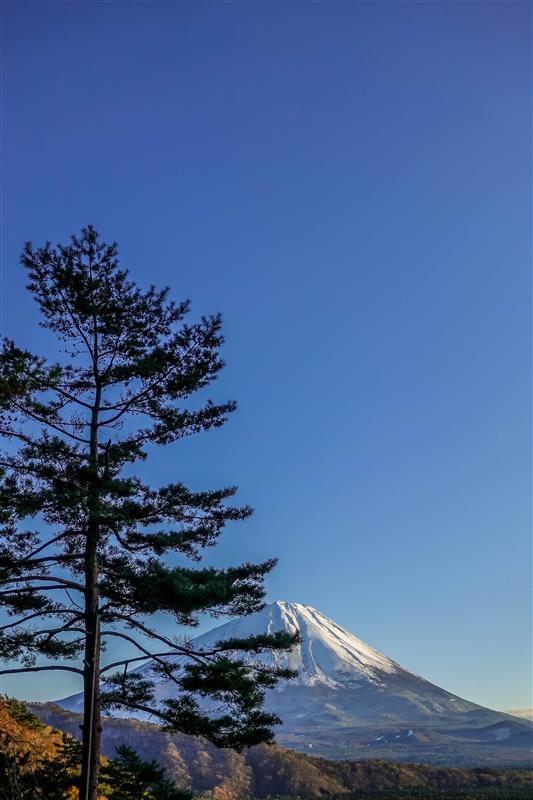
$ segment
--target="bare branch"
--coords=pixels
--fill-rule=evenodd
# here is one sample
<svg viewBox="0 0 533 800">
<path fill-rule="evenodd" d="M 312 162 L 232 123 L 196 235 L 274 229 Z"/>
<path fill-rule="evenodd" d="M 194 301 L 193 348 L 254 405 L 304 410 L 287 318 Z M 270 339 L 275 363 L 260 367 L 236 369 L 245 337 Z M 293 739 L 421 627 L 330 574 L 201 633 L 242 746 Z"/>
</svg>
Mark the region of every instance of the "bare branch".
<svg viewBox="0 0 533 800">
<path fill-rule="evenodd" d="M 79 620 L 83 619 L 83 614 L 72 609 L 58 609 L 56 610 L 51 610 L 44 613 L 40 612 L 34 613 L 11 623 L 6 624 L 0 627 L 0 632 L 12 628 L 13 628 L 30 621 L 33 619 L 38 618 L 42 619 L 52 615 L 75 614 Z"/>
<path fill-rule="evenodd" d="M 48 666 L 30 667 L 2 670 L 0 670 L 0 675 L 20 673 L 24 673 L 44 671 L 67 671 L 79 674 L 83 676 L 83 670 L 73 667 L 67 666 L 52 665 Z"/>
<path fill-rule="evenodd" d="M 31 437 L 24 434 L 8 428 L 0 428 L 0 435 L 10 439 L 12 437 L 20 440 L 29 445 L 35 445 L 35 440 Z"/>
<path fill-rule="evenodd" d="M 123 621 L 132 627 L 140 631 L 150 638 L 160 642 L 172 648 L 174 656 L 185 656 L 201 664 L 206 660 L 211 660 L 211 656 L 218 654 L 217 650 L 203 652 L 194 650 L 186 645 L 179 645 L 166 637 L 162 636 L 130 616 L 121 614 L 117 612 L 110 612 L 110 616 Z M 114 635 L 115 632 L 109 631 L 110 635 Z M 136 644 L 136 640 L 131 641 Z"/>
<path fill-rule="evenodd" d="M 160 665 L 168 678 L 170 680 L 174 683 L 179 686 L 181 685 L 178 680 L 174 676 L 172 670 L 167 663 L 160 658 L 157 654 L 153 654 L 141 645 L 133 638 L 121 632 L 115 631 L 109 631 L 102 633 L 102 637 L 107 636 L 115 636 L 131 643 L 141 652 L 145 654 L 145 657 L 154 661 Z"/>
<path fill-rule="evenodd" d="M 91 409 L 91 405 L 82 400 L 56 385 L 48 385 L 48 388 L 59 393 L 68 400 L 86 408 L 90 410 Z"/>
<path fill-rule="evenodd" d="M 17 403 L 13 402 L 13 405 L 23 414 L 38 422 L 38 423 L 55 430 L 65 436 L 67 436 L 73 440 L 83 444 L 90 444 L 89 440 L 78 436 L 70 432 L 46 419 L 41 417 L 23 406 L 22 406 Z"/>
<path fill-rule="evenodd" d="M 18 564 L 26 564 L 30 567 L 34 567 L 36 565 L 45 563 L 58 564 L 83 559 L 83 554 L 69 554 L 67 555 L 56 555 L 44 557 L 38 559 L 24 558 L 13 563 Z M 19 580 L 23 580 L 21 577 Z"/>
<path fill-rule="evenodd" d="M 17 594 L 21 593 L 43 591 L 62 590 L 68 593 L 68 589 L 64 586 L 60 585 L 48 585 L 43 585 L 23 587 L 19 587 L 12 589 L 0 591 L 0 596 L 4 596 L 12 594 Z M 42 614 L 44 616 L 47 614 L 43 611 Z"/>
<path fill-rule="evenodd" d="M 78 619 L 74 619 L 57 628 L 45 629 L 35 631 L 35 636 L 40 636 L 46 634 L 48 639 L 52 638 L 57 635 L 61 633 L 76 632 L 84 635 L 88 632 L 82 628 L 78 628 L 70 627 L 80 621 L 82 621 Z"/>
<path fill-rule="evenodd" d="M 66 535 L 65 533 L 61 533 L 50 540 L 46 542 L 41 545 L 26 557 L 28 559 L 32 558 L 43 550 L 60 540 L 64 538 Z"/>
<path fill-rule="evenodd" d="M 68 589 L 65 589 L 65 591 L 69 599 L 73 605 L 78 606 L 76 607 L 82 611 L 84 611 L 83 607 L 73 599 Z"/>
<path fill-rule="evenodd" d="M 123 700 L 118 697 L 115 701 L 116 703 L 125 707 L 144 712 L 151 716 L 154 716 L 172 725 L 173 720 L 171 716 L 156 708 L 152 708 L 143 704 L 135 703 Z"/>
<path fill-rule="evenodd" d="M 9 583 L 22 583 L 30 581 L 39 580 L 55 582 L 62 585 L 76 590 L 80 592 L 84 592 L 84 588 L 82 584 L 71 581 L 55 576 L 50 576 L 39 574 L 35 575 L 15 577 L 0 581 L 0 585 L 5 585 Z"/>
<path fill-rule="evenodd" d="M 123 621 L 142 632 L 149 637 L 161 642 L 174 650 L 176 655 L 181 654 L 193 657 L 198 654 L 193 651 L 183 646 L 178 645 L 174 642 L 166 637 L 162 636 L 130 616 L 122 614 L 113 611 L 108 615 L 113 617 L 113 622 L 115 619 Z"/>
<path fill-rule="evenodd" d="M 110 373 L 113 365 L 117 354 L 118 354 L 120 341 L 122 336 L 122 330 L 116 338 L 115 346 L 114 346 L 113 350 L 108 351 L 100 354 L 101 357 L 107 357 L 107 355 L 111 355 L 110 361 L 104 371 L 103 376 L 104 380 Z"/>
<path fill-rule="evenodd" d="M 107 665 L 101 669 L 101 673 L 103 673 L 118 666 L 129 665 L 129 664 L 147 660 L 148 656 L 142 655 L 144 656 L 133 657 L 135 658 L 124 659 L 111 663 Z M 153 654 L 149 657 L 154 659 L 157 658 L 167 657 L 176 655 L 175 651 L 169 651 Z"/>
</svg>

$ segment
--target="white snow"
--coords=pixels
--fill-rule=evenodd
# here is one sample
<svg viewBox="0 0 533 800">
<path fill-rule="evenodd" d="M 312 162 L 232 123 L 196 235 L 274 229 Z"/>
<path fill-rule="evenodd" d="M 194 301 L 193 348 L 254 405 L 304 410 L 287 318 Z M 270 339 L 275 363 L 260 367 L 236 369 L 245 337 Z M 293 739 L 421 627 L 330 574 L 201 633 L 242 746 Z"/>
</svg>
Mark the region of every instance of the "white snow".
<svg viewBox="0 0 533 800">
<path fill-rule="evenodd" d="M 253 614 L 227 623 L 193 639 L 192 643 L 196 649 L 208 648 L 218 641 L 233 637 L 242 637 L 263 633 L 274 633 L 278 631 L 299 632 L 302 641 L 289 652 L 275 652 L 262 654 L 259 658 L 265 663 L 291 668 L 299 673 L 295 681 L 307 685 L 325 685 L 331 687 L 357 686 L 366 683 L 380 684 L 384 673 L 392 673 L 401 669 L 398 665 L 364 642 L 335 623 L 313 607 L 304 604 L 276 601 Z M 151 668 L 148 663 L 140 671 Z"/>
</svg>

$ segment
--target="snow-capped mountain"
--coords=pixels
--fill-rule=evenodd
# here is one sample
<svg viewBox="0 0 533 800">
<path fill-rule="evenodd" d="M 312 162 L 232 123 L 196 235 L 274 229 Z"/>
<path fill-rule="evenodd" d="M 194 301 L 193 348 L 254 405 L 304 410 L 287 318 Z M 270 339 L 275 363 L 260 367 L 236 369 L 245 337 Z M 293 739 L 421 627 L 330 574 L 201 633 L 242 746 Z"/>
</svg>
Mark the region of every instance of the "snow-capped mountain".
<svg viewBox="0 0 533 800">
<path fill-rule="evenodd" d="M 303 604 L 277 601 L 250 615 L 219 626 L 193 639 L 195 649 L 207 649 L 222 640 L 278 631 L 299 632 L 302 641 L 287 653 L 269 653 L 254 657 L 297 671 L 297 677 L 280 683 L 267 693 L 265 707 L 279 716 L 284 723 L 276 736 L 281 743 L 330 755 L 357 747 L 380 748 L 408 748 L 413 758 L 423 749 L 463 752 L 472 744 L 494 742 L 499 746 L 512 743 L 513 736 L 529 739 L 528 723 L 482 707 L 452 694 L 412 673 L 338 625 L 316 609 Z M 152 675 L 149 661 L 136 671 L 155 679 L 155 696 L 160 700 L 175 697 L 176 685 L 161 677 Z M 81 711 L 83 697 L 76 695 L 57 702 L 71 711 Z"/>
<path fill-rule="evenodd" d="M 275 662 L 278 666 L 288 667 L 298 672 L 297 683 L 310 686 L 322 685 L 334 688 L 358 684 L 362 682 L 379 683 L 383 675 L 398 671 L 401 667 L 355 636 L 342 628 L 313 607 L 297 603 L 278 601 L 245 619 L 211 631 L 206 636 L 211 640 L 225 638 L 229 635 L 263 632 L 273 633 L 278 631 L 299 632 L 302 642 L 289 653 L 277 653 L 262 657 L 264 661 Z M 231 626 L 235 626 L 233 634 Z"/>
<path fill-rule="evenodd" d="M 197 649 L 209 649 L 217 642 L 229 638 L 284 631 L 291 633 L 299 632 L 302 641 L 289 652 L 279 652 L 264 654 L 258 657 L 262 662 L 290 668 L 298 673 L 298 677 L 289 683 L 308 686 L 338 688 L 369 683 L 380 685 L 384 675 L 401 671 L 401 667 L 335 623 L 320 612 L 310 606 L 282 601 L 275 601 L 258 612 L 215 628 L 195 638 L 193 642 Z M 151 666 L 147 664 L 137 671 L 149 674 Z"/>
<path fill-rule="evenodd" d="M 485 710 L 445 691 L 410 672 L 340 626 L 311 606 L 283 601 L 276 601 L 255 613 L 219 626 L 195 638 L 192 642 L 197 649 L 208 649 L 217 642 L 229 638 L 281 631 L 299 632 L 302 641 L 289 652 L 278 652 L 255 656 L 265 662 L 291 668 L 298 673 L 298 677 L 281 683 L 267 695 L 267 707 L 277 713 L 288 727 L 293 723 L 300 725 L 312 717 L 323 721 L 327 718 L 333 724 L 357 724 L 380 719 L 408 724 L 433 715 L 445 716 Z M 173 684 L 160 677 L 156 679 L 156 698 L 161 699 L 172 697 L 175 691 Z M 151 678 L 151 666 L 149 662 L 137 670 Z"/>
</svg>

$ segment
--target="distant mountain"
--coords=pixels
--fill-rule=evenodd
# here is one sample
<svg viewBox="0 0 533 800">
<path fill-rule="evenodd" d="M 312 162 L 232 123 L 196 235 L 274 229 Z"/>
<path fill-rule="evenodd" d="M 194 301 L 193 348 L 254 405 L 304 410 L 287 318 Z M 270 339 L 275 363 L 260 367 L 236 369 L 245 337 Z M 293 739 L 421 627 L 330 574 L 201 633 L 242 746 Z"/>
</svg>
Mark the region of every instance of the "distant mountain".
<svg viewBox="0 0 533 800">
<path fill-rule="evenodd" d="M 229 638 L 282 630 L 300 633 L 301 643 L 289 653 L 275 653 L 258 656 L 262 661 L 294 669 L 298 677 L 283 682 L 267 694 L 266 708 L 278 714 L 284 723 L 276 736 L 279 742 L 292 748 L 334 757 L 381 757 L 420 760 L 442 763 L 477 763 L 492 746 L 508 761 L 514 747 L 520 760 L 533 742 L 533 724 L 483 707 L 447 692 L 404 668 L 341 627 L 317 610 L 303 604 L 278 601 L 253 614 L 227 623 L 195 638 L 194 647 L 209 649 L 215 642 Z M 157 699 L 171 698 L 175 693 L 175 685 L 155 675 Z M 59 701 L 60 706 L 78 712 L 83 704 L 81 694 Z M 151 676 L 151 664 L 147 663 L 138 670 L 142 675 Z"/>
<path fill-rule="evenodd" d="M 513 716 L 520 718 L 527 719 L 533 721 L 533 708 L 525 708 L 523 709 L 512 709 L 507 711 L 506 713 Z"/>
</svg>

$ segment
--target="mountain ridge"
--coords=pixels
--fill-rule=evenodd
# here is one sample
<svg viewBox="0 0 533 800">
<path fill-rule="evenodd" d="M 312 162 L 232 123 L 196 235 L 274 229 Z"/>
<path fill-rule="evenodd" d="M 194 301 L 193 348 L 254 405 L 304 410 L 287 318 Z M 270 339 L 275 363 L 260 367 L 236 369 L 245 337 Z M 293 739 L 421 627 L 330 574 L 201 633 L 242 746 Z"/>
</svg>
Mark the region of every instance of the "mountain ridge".
<svg viewBox="0 0 533 800">
<path fill-rule="evenodd" d="M 297 676 L 283 681 L 266 693 L 265 709 L 281 718 L 283 725 L 276 731 L 276 740 L 287 747 L 336 758 L 354 755 L 360 758 L 362 749 L 379 757 L 405 757 L 439 763 L 440 753 L 446 753 L 452 761 L 459 750 L 491 746 L 505 749 L 507 757 L 514 747 L 518 756 L 532 743 L 533 725 L 527 721 L 488 709 L 444 690 L 403 667 L 333 621 L 312 606 L 284 601 L 277 601 L 250 615 L 227 622 L 192 639 L 195 648 L 207 650 L 220 640 L 280 631 L 299 632 L 301 641 L 289 652 L 267 652 L 252 659 L 296 670 Z M 137 668 L 136 672 L 154 680 L 155 699 L 161 701 L 175 696 L 175 684 L 151 672 L 152 666 L 149 662 Z M 75 695 L 57 702 L 72 712 L 81 710 L 82 695 Z M 186 663 L 185 657 L 176 657 L 175 661 Z"/>
<path fill-rule="evenodd" d="M 352 694 L 362 713 L 365 707 L 356 701 L 357 696 L 362 698 L 365 690 L 371 692 L 374 700 L 391 691 L 394 697 L 403 696 L 402 705 L 406 705 L 406 694 L 410 695 L 411 706 L 417 706 L 414 715 L 398 714 L 398 721 L 408 724 L 422 714 L 475 712 L 483 707 L 444 690 L 405 668 L 336 623 L 314 607 L 298 603 L 277 600 L 256 613 L 223 624 L 193 639 L 195 647 L 208 649 L 217 642 L 232 637 L 242 637 L 259 633 L 274 633 L 281 630 L 300 634 L 301 641 L 289 652 L 274 651 L 254 656 L 254 660 L 289 668 L 297 672 L 297 677 L 281 682 L 273 692 L 268 693 L 267 698 L 278 697 L 293 688 L 332 692 L 334 697 L 343 692 Z M 167 689 L 173 694 L 173 686 L 157 677 L 157 699 L 165 699 Z M 151 666 L 149 662 L 136 669 L 138 673 L 150 676 Z M 374 707 L 374 713 L 362 715 L 373 719 L 377 715 Z"/>
<path fill-rule="evenodd" d="M 491 747 L 497 755 L 490 756 L 489 761 L 500 758 L 522 760 L 533 743 L 533 726 L 530 722 L 486 708 L 442 689 L 403 667 L 333 621 L 313 606 L 279 600 L 248 616 L 232 620 L 199 635 L 191 640 L 195 648 L 208 650 L 221 640 L 279 631 L 299 632 L 301 641 L 289 652 L 268 652 L 251 658 L 295 670 L 297 677 L 282 681 L 266 693 L 265 709 L 277 715 L 283 723 L 276 732 L 276 741 L 287 747 L 332 758 L 387 758 L 435 763 L 477 763 Z M 149 661 L 134 670 L 139 674 L 154 680 L 155 699 L 159 701 L 175 696 L 176 686 L 153 672 Z M 62 707 L 75 712 L 82 709 L 83 695 L 77 694 L 57 702 Z M 148 715 L 123 715 L 149 720 Z M 175 661 L 186 663 L 185 657 L 176 657 Z"/>
</svg>

